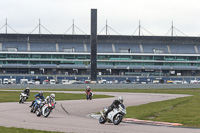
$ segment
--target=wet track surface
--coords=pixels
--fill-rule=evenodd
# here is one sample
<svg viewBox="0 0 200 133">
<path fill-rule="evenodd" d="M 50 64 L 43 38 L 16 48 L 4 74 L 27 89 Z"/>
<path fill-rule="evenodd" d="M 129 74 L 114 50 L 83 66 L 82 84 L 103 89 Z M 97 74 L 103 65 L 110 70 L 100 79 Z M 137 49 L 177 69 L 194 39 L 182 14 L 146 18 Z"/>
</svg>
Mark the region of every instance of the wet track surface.
<svg viewBox="0 0 200 133">
<path fill-rule="evenodd" d="M 96 99 L 90 101 L 84 100 L 57 101 L 56 108 L 50 115 L 48 118 L 41 117 L 37 117 L 36 114 L 30 113 L 30 109 L 29 107 L 30 103 L 26 102 L 25 104 L 19 104 L 18 102 L 6 103 L 0 103 L 0 126 L 16 127 L 41 130 L 55 131 L 79 133 L 123 133 L 121 132 L 128 133 L 186 133 L 190 132 L 195 133 L 199 133 L 200 129 L 188 128 L 175 127 L 155 126 L 139 124 L 120 123 L 120 124 L 116 126 L 111 123 L 99 124 L 98 120 L 88 117 L 88 114 L 98 112 L 104 107 L 109 106 L 116 97 L 120 95 L 124 97 L 124 103 L 127 108 L 127 106 L 138 105 L 153 102 L 171 99 L 186 96 L 188 95 L 167 94 L 163 94 L 131 93 L 116 93 L 94 92 L 94 97 L 96 93 L 97 94 L 106 94 L 116 96 L 112 98 Z M 84 93 L 82 92 L 62 92 L 65 93 Z"/>
</svg>

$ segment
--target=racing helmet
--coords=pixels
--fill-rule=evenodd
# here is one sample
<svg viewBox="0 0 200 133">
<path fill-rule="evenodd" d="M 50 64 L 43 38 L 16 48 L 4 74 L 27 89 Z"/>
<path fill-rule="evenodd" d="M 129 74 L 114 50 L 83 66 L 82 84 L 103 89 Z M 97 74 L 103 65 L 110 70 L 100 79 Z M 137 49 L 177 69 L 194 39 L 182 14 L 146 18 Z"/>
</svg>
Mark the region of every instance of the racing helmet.
<svg viewBox="0 0 200 133">
<path fill-rule="evenodd" d="M 26 87 L 26 90 L 29 90 L 29 87 Z"/>
<path fill-rule="evenodd" d="M 40 96 L 43 96 L 43 92 L 41 90 L 39 93 Z"/>
<path fill-rule="evenodd" d="M 87 86 L 87 90 L 88 89 L 91 87 Z"/>
<path fill-rule="evenodd" d="M 55 98 L 55 94 L 53 92 L 50 96 L 51 99 L 54 99 Z"/>
<path fill-rule="evenodd" d="M 120 96 L 119 95 L 118 100 L 120 103 L 123 103 L 123 98 L 124 97 Z"/>
</svg>

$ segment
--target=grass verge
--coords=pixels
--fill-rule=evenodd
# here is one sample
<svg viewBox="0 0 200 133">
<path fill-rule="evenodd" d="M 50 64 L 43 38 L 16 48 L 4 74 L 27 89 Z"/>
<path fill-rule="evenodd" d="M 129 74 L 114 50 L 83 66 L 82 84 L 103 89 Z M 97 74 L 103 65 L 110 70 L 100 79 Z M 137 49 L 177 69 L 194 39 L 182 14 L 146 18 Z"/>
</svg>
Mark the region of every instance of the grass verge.
<svg viewBox="0 0 200 133">
<path fill-rule="evenodd" d="M 3 133 L 60 133 L 62 132 L 57 132 L 43 131 L 39 130 L 25 129 L 21 128 L 9 127 L 4 127 L 0 126 L 0 132 Z"/>
<path fill-rule="evenodd" d="M 13 91 L 0 91 L 0 102 L 18 102 L 19 100 L 19 96 L 21 92 Z M 86 98 L 85 94 L 78 94 L 62 93 L 55 93 L 56 97 L 56 101 L 63 100 L 71 100 L 86 99 Z M 112 97 L 114 96 L 102 95 L 94 95 L 93 99 L 101 98 L 105 98 Z M 34 96 L 35 94 L 36 96 L 37 92 L 31 92 L 31 95 L 30 95 L 28 100 L 26 101 L 33 101 L 35 99 Z M 44 95 L 45 97 L 51 94 L 52 93 L 47 92 L 44 92 Z"/>
</svg>

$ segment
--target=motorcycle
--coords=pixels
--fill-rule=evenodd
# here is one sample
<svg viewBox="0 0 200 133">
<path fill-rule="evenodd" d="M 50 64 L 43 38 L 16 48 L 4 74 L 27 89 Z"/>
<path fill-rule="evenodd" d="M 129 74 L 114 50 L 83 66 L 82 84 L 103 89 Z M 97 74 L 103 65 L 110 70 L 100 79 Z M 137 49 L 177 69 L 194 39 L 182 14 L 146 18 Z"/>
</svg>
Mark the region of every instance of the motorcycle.
<svg viewBox="0 0 200 133">
<path fill-rule="evenodd" d="M 88 92 L 86 95 L 87 100 L 90 100 L 88 99 L 92 100 L 93 94 L 92 92 Z"/>
<path fill-rule="evenodd" d="M 21 92 L 20 97 L 19 103 L 23 103 L 28 99 L 28 95 L 23 92 Z"/>
<path fill-rule="evenodd" d="M 42 103 L 42 100 L 38 98 L 37 97 L 31 109 L 31 112 L 34 113 L 35 113 L 37 109 L 41 107 Z"/>
<path fill-rule="evenodd" d="M 56 102 L 52 102 L 47 104 L 48 103 L 43 102 L 42 104 L 43 104 L 40 109 L 39 107 L 36 111 L 36 114 L 39 118 L 42 114 L 44 117 L 48 117 L 52 111 L 55 107 Z"/>
<path fill-rule="evenodd" d="M 101 115 L 99 119 L 99 123 L 102 124 L 106 123 L 104 122 L 114 123 L 112 124 L 116 125 L 120 124 L 123 118 L 126 114 L 126 109 L 124 105 L 123 104 L 119 104 L 119 108 L 115 108 L 110 112 L 108 113 L 107 118 L 104 117 L 106 112 L 107 112 L 108 108 L 104 108 L 104 109 L 100 111 Z"/>
</svg>

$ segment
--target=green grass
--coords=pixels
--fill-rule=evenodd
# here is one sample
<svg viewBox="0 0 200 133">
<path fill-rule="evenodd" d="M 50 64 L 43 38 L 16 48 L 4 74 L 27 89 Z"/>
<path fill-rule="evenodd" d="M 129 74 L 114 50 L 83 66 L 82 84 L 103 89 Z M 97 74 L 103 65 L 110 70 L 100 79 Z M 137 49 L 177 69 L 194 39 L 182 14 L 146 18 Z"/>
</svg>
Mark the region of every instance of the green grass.
<svg viewBox="0 0 200 133">
<path fill-rule="evenodd" d="M 188 94 L 192 95 L 192 96 L 180 98 L 164 101 L 151 103 L 137 106 L 128 107 L 127 110 L 127 115 L 124 117 L 130 118 L 134 118 L 146 120 L 159 121 L 165 122 L 180 123 L 184 125 L 182 126 L 189 127 L 200 127 L 200 93 L 199 89 L 176 89 L 178 90 L 172 89 L 174 90 L 169 89 L 165 89 L 163 90 L 146 90 L 145 93 L 149 92 L 154 93 L 161 93 L 180 94 Z M 145 90 L 141 90 L 139 92 L 143 91 Z"/>
<path fill-rule="evenodd" d="M 18 102 L 19 100 L 19 96 L 21 92 L 14 91 L 10 92 L 12 91 L 0 91 L 0 102 Z M 71 100 L 86 99 L 86 95 L 84 94 L 78 94 L 62 93 L 55 93 L 56 97 L 56 99 L 55 97 L 56 101 L 61 100 Z M 102 95 L 95 95 L 94 94 L 93 99 L 100 98 L 105 98 L 112 97 L 114 96 Z M 35 99 L 34 96 L 35 94 L 36 96 L 37 92 L 31 92 L 28 100 L 26 101 L 33 101 Z M 44 95 L 45 97 L 51 94 L 52 93 L 46 92 L 44 92 Z"/>
<path fill-rule="evenodd" d="M 35 130 L 29 129 L 17 128 L 11 127 L 7 128 L 9 127 L 4 127 L 0 126 L 0 132 L 3 133 L 62 133 L 60 132 L 53 132 L 47 131 Z"/>
</svg>

